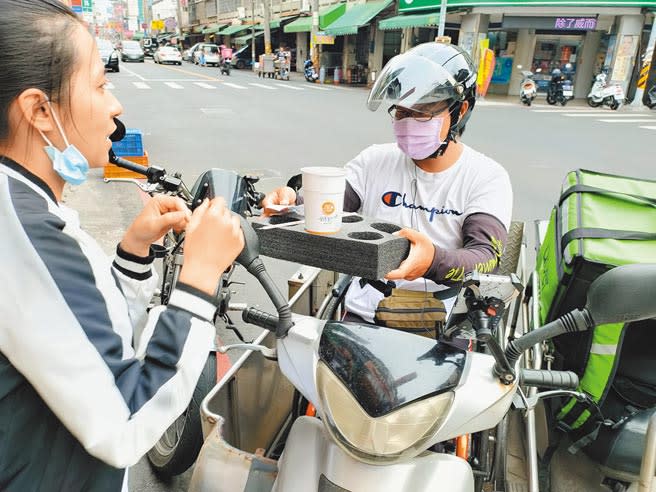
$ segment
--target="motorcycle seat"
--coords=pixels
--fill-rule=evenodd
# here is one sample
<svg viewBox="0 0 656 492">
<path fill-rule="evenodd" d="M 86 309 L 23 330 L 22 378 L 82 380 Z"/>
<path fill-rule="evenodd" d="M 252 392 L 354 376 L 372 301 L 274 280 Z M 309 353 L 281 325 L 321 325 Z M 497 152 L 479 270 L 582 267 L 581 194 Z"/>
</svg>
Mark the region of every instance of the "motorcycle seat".
<svg viewBox="0 0 656 492">
<path fill-rule="evenodd" d="M 650 408 L 638 412 L 627 420 L 621 427 L 614 429 L 607 427 L 602 427 L 596 440 L 585 448 L 585 453 L 596 462 L 609 471 L 614 471 L 621 475 L 639 476 L 641 463 L 646 439 L 647 427 L 651 416 L 656 412 L 656 408 Z"/>
<path fill-rule="evenodd" d="M 616 429 L 602 427 L 597 439 L 585 448 L 585 452 L 594 460 L 608 469 L 633 475 L 639 475 L 649 419 L 656 411 L 656 373 L 653 369 L 656 365 L 656 357 L 653 351 L 653 346 L 656 339 L 656 332 L 653 319 L 632 323 L 627 329 L 624 339 L 617 369 L 612 386 L 602 408 L 602 413 L 616 421 L 641 409 Z M 627 411 L 632 407 L 632 412 Z"/>
</svg>

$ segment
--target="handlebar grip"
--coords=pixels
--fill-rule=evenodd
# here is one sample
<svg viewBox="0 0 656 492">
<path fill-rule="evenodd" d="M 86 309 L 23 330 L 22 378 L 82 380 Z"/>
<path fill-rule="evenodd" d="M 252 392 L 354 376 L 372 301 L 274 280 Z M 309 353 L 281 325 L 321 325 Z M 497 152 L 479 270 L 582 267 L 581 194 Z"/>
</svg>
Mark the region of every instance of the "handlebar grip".
<svg viewBox="0 0 656 492">
<path fill-rule="evenodd" d="M 112 153 L 109 159 L 111 163 L 128 170 L 147 176 L 148 172 L 148 167 L 137 164 L 117 156 Z"/>
<path fill-rule="evenodd" d="M 579 384 L 579 378 L 576 373 L 569 371 L 541 370 L 521 369 L 520 374 L 520 384 L 544 388 L 557 389 L 569 389 L 574 390 L 578 388 Z"/>
<path fill-rule="evenodd" d="M 255 325 L 273 332 L 277 331 L 278 323 L 278 317 L 257 309 L 252 307 L 245 309 L 242 313 L 242 318 L 244 322 Z"/>
</svg>

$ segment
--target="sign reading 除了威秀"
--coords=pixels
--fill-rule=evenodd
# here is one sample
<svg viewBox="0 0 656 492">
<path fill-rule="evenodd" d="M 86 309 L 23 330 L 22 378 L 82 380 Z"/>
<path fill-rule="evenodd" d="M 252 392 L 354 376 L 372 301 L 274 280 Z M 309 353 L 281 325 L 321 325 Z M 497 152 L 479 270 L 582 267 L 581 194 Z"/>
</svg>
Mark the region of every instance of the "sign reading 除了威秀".
<svg viewBox="0 0 656 492">
<path fill-rule="evenodd" d="M 556 17 L 554 24 L 554 29 L 565 30 L 594 30 L 597 25 L 597 18 L 593 17 Z"/>
</svg>

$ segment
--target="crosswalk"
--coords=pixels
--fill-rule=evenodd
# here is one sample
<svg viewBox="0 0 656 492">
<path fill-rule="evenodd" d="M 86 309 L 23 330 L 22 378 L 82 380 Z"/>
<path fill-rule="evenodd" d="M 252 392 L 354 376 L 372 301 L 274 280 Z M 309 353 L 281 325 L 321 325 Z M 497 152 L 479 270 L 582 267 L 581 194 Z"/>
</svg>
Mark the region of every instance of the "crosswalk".
<svg viewBox="0 0 656 492">
<path fill-rule="evenodd" d="M 531 109 L 532 113 L 550 114 L 567 118 L 579 119 L 583 121 L 593 121 L 610 125 L 625 126 L 636 126 L 641 129 L 654 131 L 656 128 L 656 112 L 652 112 L 645 110 L 640 110 L 636 111 L 631 108 L 621 108 L 616 111 L 582 107 L 564 108 L 549 108 L 537 106 Z"/>
<path fill-rule="evenodd" d="M 234 83 L 223 80 L 211 81 L 177 80 L 177 81 L 158 80 L 156 81 L 133 81 L 117 84 L 110 82 L 106 83 L 105 88 L 109 90 L 118 90 L 135 88 L 139 90 L 156 90 L 160 88 L 178 90 L 185 90 L 189 89 L 196 90 L 214 90 L 226 88 L 230 90 L 234 89 L 239 91 L 250 90 L 258 90 L 273 91 L 277 90 L 298 92 L 303 91 L 311 92 L 315 91 L 330 92 L 337 89 L 311 84 L 301 86 L 288 83 L 278 82 L 269 83 L 249 82 Z"/>
</svg>

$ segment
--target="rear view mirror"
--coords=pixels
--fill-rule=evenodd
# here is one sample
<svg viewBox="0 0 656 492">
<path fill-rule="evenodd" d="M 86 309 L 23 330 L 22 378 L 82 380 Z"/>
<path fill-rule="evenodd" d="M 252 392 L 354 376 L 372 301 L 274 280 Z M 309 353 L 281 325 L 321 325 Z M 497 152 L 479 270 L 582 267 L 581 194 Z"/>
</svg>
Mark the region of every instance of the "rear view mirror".
<svg viewBox="0 0 656 492">
<path fill-rule="evenodd" d="M 597 278 L 591 285 L 588 291 L 586 307 L 590 313 L 595 325 L 635 321 L 656 317 L 656 302 L 655 298 L 656 286 L 656 264 L 633 264 L 614 268 Z"/>
</svg>

